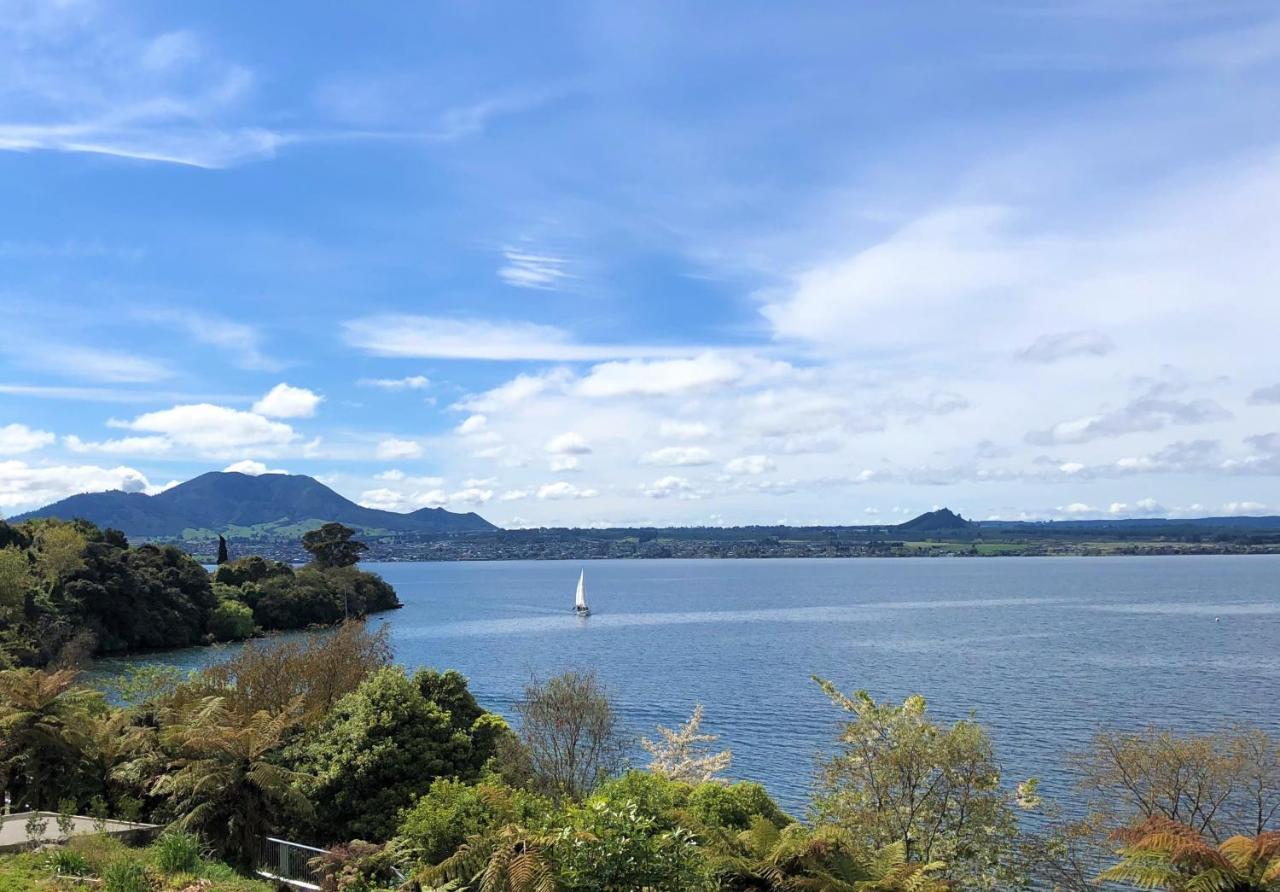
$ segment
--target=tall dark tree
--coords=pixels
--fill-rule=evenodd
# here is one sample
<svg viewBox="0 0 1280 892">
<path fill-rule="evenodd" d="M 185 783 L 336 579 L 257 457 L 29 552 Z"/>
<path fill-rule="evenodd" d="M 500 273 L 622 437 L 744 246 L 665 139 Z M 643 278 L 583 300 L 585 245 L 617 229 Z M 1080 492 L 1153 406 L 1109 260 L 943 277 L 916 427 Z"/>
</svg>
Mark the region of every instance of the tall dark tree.
<svg viewBox="0 0 1280 892">
<path fill-rule="evenodd" d="M 313 556 L 313 562 L 322 569 L 338 568 L 351 566 L 358 562 L 362 553 L 367 550 L 367 545 L 352 538 L 356 534 L 354 530 L 339 523 L 327 523 L 318 529 L 307 532 L 302 538 L 302 546 Z"/>
<path fill-rule="evenodd" d="M 229 561 L 229 555 L 227 543 L 223 536 L 219 535 L 218 540 L 217 565 L 221 566 Z"/>
</svg>

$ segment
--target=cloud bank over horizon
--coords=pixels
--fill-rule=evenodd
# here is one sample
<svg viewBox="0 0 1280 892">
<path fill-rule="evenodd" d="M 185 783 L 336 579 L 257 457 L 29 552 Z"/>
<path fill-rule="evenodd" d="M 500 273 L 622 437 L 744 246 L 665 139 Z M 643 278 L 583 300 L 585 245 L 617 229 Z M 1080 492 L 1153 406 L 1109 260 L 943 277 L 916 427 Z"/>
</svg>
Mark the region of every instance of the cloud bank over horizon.
<svg viewBox="0 0 1280 892">
<path fill-rule="evenodd" d="M 502 526 L 889 522 L 945 504 L 979 520 L 1280 513 L 1280 369 L 1272 358 L 1280 317 L 1273 266 L 1280 248 L 1280 125 L 1270 113 L 1280 92 L 1279 15 L 1271 3 L 1230 1 L 1203 8 L 1057 1 L 918 13 L 821 3 L 800 10 L 718 4 L 657 14 L 605 4 L 503 7 L 498 30 L 461 9 L 391 3 L 356 19 L 287 2 L 262 15 L 86 0 L 0 4 L 0 175 L 11 211 L 0 225 L 0 514 L 14 514 L 89 488 L 150 492 L 208 470 L 308 473 L 372 508 L 475 510 Z M 269 51 L 284 26 L 300 28 L 289 54 Z M 450 37 L 423 50 L 423 32 Z"/>
</svg>

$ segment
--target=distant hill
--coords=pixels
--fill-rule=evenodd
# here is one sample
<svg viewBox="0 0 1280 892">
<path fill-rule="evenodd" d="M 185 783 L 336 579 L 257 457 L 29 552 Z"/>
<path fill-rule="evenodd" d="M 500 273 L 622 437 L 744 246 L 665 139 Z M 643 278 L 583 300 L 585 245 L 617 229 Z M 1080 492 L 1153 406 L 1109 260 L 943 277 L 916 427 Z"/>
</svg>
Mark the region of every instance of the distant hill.
<svg viewBox="0 0 1280 892">
<path fill-rule="evenodd" d="M 927 512 L 894 527 L 897 532 L 926 532 L 930 533 L 945 532 L 951 532 L 969 529 L 974 525 L 946 507 L 933 511 Z"/>
<path fill-rule="evenodd" d="M 11 519 L 15 522 L 38 517 L 83 518 L 104 528 L 112 527 L 138 538 L 177 538 L 193 532 L 292 535 L 326 522 L 336 521 L 363 531 L 438 533 L 496 530 L 495 526 L 474 513 L 456 513 L 433 507 L 405 514 L 362 507 L 310 477 L 302 475 L 268 474 L 253 476 L 232 472 L 208 472 L 154 496 L 116 491 L 79 494 Z"/>
</svg>

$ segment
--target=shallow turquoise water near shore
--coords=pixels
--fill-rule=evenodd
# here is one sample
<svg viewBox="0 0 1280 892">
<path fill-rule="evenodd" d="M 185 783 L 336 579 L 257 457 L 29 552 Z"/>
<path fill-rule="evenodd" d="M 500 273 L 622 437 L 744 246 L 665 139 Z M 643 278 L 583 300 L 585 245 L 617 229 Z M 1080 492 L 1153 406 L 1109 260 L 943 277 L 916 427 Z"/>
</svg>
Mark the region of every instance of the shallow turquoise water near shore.
<svg viewBox="0 0 1280 892">
<path fill-rule="evenodd" d="M 1041 776 L 1049 793 L 1069 793 L 1061 755 L 1084 744 L 1099 723 L 1132 727 L 1154 722 L 1192 730 L 1241 721 L 1280 730 L 1280 556 L 1178 557 L 528 562 L 367 564 L 395 585 L 406 608 L 374 619 L 388 622 L 399 662 L 461 669 L 484 706 L 508 715 L 526 679 L 571 667 L 594 667 L 609 686 L 630 732 L 650 735 L 655 724 L 676 724 L 700 701 L 706 708 L 704 726 L 734 752 L 733 774 L 760 780 L 792 811 L 803 814 L 816 754 L 831 743 L 841 713 L 823 697 L 809 675 L 827 676 L 846 689 L 865 687 L 880 699 L 922 693 L 940 718 L 975 716 L 992 730 L 1007 777 Z M 193 667 L 217 658 L 225 649 L 191 649 L 137 659 Z M 593 616 L 580 620 L 569 610 L 580 567 L 585 569 Z M 100 667 L 109 673 L 122 662 L 113 659 Z"/>
</svg>

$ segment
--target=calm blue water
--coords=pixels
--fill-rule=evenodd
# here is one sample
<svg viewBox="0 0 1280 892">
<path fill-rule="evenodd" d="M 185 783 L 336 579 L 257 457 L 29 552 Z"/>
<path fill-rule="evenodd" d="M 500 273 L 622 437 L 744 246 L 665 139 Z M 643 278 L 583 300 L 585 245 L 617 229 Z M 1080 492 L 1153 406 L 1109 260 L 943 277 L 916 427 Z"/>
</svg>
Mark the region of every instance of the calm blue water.
<svg viewBox="0 0 1280 892">
<path fill-rule="evenodd" d="M 609 687 L 630 731 L 651 736 L 653 725 L 680 723 L 699 701 L 706 706 L 704 726 L 734 752 L 733 775 L 762 780 L 787 808 L 802 814 L 817 752 L 830 745 L 841 714 L 809 679 L 813 673 L 831 678 L 848 691 L 863 686 L 880 699 L 923 693 L 936 716 L 952 720 L 975 713 L 992 731 L 1007 777 L 1041 776 L 1047 793 L 1069 792 L 1061 754 L 1085 743 L 1099 723 L 1136 727 L 1151 722 L 1189 729 L 1243 721 L 1280 731 L 1280 556 L 1210 557 L 638 561 L 369 564 L 397 588 L 406 608 L 386 615 L 398 661 L 408 666 L 453 667 L 465 673 L 482 705 L 508 715 L 526 679 L 572 667 L 594 667 Z M 585 566 L 592 617 L 581 621 L 569 612 L 579 567 Z M 212 659 L 219 651 L 198 648 L 146 659 L 190 667 Z"/>
</svg>

